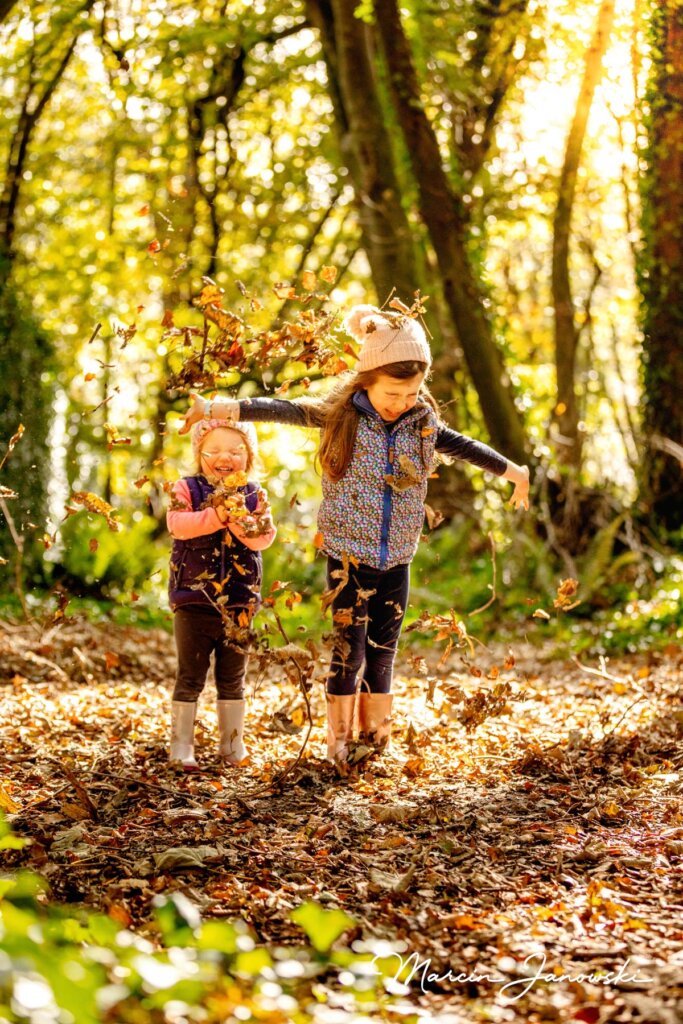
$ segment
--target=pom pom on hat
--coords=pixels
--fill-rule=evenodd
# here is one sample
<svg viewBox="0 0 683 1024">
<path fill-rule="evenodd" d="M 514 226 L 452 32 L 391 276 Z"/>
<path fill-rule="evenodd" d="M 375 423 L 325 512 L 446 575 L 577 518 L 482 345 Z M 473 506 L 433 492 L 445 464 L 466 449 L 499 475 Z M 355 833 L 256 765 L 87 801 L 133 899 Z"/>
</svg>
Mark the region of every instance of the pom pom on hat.
<svg viewBox="0 0 683 1024">
<path fill-rule="evenodd" d="M 345 320 L 343 325 L 346 331 L 358 341 L 362 341 L 375 330 L 381 327 L 389 327 L 389 321 L 384 317 L 379 309 L 371 305 L 357 305 L 351 309 Z"/>
<path fill-rule="evenodd" d="M 357 305 L 350 310 L 344 322 L 344 327 L 353 338 L 362 343 L 357 369 L 361 372 L 404 361 L 416 361 L 431 366 L 431 353 L 428 341 L 424 330 L 418 321 L 406 316 L 385 315 L 376 307 L 369 305 Z"/>
<path fill-rule="evenodd" d="M 211 431 L 221 428 L 232 430 L 243 435 L 255 460 L 258 454 L 258 443 L 256 431 L 253 423 L 232 420 L 216 419 L 201 419 L 193 425 L 191 435 L 192 450 L 195 456 L 199 459 L 202 442 Z"/>
</svg>

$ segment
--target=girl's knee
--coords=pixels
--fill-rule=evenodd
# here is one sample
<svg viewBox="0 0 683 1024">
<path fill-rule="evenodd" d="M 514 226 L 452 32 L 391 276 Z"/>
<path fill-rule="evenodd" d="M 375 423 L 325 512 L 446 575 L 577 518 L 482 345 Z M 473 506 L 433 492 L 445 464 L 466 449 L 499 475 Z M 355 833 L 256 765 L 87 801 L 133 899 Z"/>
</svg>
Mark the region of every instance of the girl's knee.
<svg viewBox="0 0 683 1024">
<path fill-rule="evenodd" d="M 196 702 L 204 689 L 205 680 L 198 681 L 196 680 L 184 680 L 177 680 L 173 691 L 172 700 L 183 702 Z"/>
</svg>

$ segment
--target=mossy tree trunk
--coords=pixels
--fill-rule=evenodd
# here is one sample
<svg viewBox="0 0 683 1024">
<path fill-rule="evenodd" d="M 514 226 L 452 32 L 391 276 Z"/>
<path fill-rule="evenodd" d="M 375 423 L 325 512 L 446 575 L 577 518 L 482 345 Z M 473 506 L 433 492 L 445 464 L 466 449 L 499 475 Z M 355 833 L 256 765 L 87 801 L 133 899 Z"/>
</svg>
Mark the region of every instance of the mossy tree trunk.
<svg viewBox="0 0 683 1024">
<path fill-rule="evenodd" d="M 438 265 L 446 303 L 456 328 L 468 369 L 479 398 L 485 422 L 493 444 L 516 462 L 526 462 L 527 446 L 522 419 L 516 407 L 501 354 L 496 346 L 490 324 L 485 314 L 481 292 L 467 253 L 467 218 L 461 198 L 454 192 L 444 168 L 436 134 L 423 106 L 409 42 L 404 31 L 396 0 L 375 0 L 377 26 L 389 73 L 392 97 L 411 163 L 419 194 L 419 212 L 428 232 Z"/>
<path fill-rule="evenodd" d="M 683 128 L 683 6 L 679 0 L 660 0 L 652 9 L 652 70 L 649 91 L 649 143 L 648 166 L 642 180 L 644 219 L 644 244 L 639 269 L 640 284 L 644 300 L 643 325 L 643 420 L 646 448 L 641 484 L 641 494 L 654 525 L 663 531 L 677 531 L 683 527 L 683 343 Z"/>
</svg>

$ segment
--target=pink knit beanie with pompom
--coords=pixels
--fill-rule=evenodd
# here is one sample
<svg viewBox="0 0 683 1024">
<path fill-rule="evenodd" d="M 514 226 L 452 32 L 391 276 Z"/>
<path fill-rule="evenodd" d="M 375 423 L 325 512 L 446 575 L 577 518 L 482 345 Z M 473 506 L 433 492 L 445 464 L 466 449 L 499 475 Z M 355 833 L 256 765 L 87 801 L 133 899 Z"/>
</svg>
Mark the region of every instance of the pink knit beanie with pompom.
<svg viewBox="0 0 683 1024">
<path fill-rule="evenodd" d="M 403 315 L 387 314 L 372 305 L 357 305 L 350 310 L 343 325 L 347 332 L 356 340 L 362 344 L 357 370 L 361 372 L 404 361 L 418 361 L 431 366 L 431 352 L 424 329 L 416 320 Z"/>
<path fill-rule="evenodd" d="M 253 423 L 246 421 L 223 420 L 214 418 L 198 420 L 192 428 L 191 437 L 192 448 L 195 457 L 199 458 L 201 445 L 207 435 L 213 430 L 222 428 L 232 430 L 243 435 L 248 445 L 254 460 L 258 457 L 258 443 L 256 431 Z"/>
</svg>

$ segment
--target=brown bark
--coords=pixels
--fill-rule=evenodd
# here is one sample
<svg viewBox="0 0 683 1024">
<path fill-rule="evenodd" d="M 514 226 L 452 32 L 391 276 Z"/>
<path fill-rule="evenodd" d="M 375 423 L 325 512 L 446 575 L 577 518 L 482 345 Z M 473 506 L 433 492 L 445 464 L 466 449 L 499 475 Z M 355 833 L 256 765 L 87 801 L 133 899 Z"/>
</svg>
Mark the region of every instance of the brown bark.
<svg viewBox="0 0 683 1024">
<path fill-rule="evenodd" d="M 669 531 L 683 529 L 683 502 L 680 497 L 683 481 L 683 344 L 683 240 L 681 228 L 683 224 L 683 12 L 679 0 L 663 0 L 653 16 L 655 43 L 653 49 L 653 72 L 649 92 L 651 112 L 650 127 L 650 166 L 643 188 L 645 212 L 645 248 L 641 268 L 641 285 L 645 300 L 643 323 L 644 401 L 643 415 L 647 455 L 643 468 L 642 494 L 654 525 Z"/>
<path fill-rule="evenodd" d="M 602 72 L 602 62 L 608 43 L 614 15 L 615 0 L 603 0 L 598 15 L 595 32 L 586 56 L 584 74 L 567 142 L 558 189 L 558 197 L 553 226 L 552 289 L 555 323 L 555 340 L 557 387 L 556 421 L 559 434 L 557 438 L 557 453 L 561 462 L 578 467 L 581 460 L 581 436 L 579 430 L 579 412 L 575 388 L 576 356 L 579 337 L 576 324 L 569 268 L 569 256 L 571 233 L 571 223 L 578 171 L 593 97 Z"/>
<path fill-rule="evenodd" d="M 6 20 L 13 9 L 17 4 L 17 0 L 0 0 L 0 24 Z"/>
<path fill-rule="evenodd" d="M 44 109 L 54 92 L 65 71 L 74 50 L 78 36 L 74 34 L 58 66 L 50 79 L 40 88 L 34 79 L 35 65 L 35 51 L 30 55 L 29 69 L 29 79 L 16 128 L 11 141 L 7 162 L 5 178 L 0 199 L 0 249 L 5 253 L 11 253 L 14 236 L 16 211 L 18 206 L 22 177 L 30 140 Z M 93 6 L 94 0 L 90 0 L 81 10 L 86 10 Z"/>
<path fill-rule="evenodd" d="M 307 0 L 306 8 L 309 21 L 318 29 L 328 70 L 329 87 L 340 137 L 341 152 L 354 184 L 363 244 L 370 266 L 374 287 L 381 304 L 393 290 L 405 301 L 410 301 L 419 283 L 409 223 L 403 206 L 384 114 L 378 95 L 371 49 L 371 34 L 367 25 L 353 15 L 357 4 L 351 0 Z"/>
<path fill-rule="evenodd" d="M 526 442 L 521 418 L 516 408 L 500 354 L 495 345 L 489 323 L 484 313 L 480 291 L 467 256 L 464 226 L 466 221 L 462 203 L 453 190 L 443 167 L 438 141 L 420 100 L 420 93 L 409 45 L 403 30 L 396 0 L 375 0 L 378 28 L 389 72 L 392 95 L 419 191 L 420 213 L 428 231 L 438 264 L 446 301 L 455 324 L 468 368 L 479 397 L 485 421 L 493 444 L 516 462 L 526 461 Z"/>
</svg>

